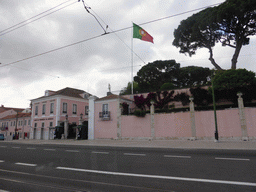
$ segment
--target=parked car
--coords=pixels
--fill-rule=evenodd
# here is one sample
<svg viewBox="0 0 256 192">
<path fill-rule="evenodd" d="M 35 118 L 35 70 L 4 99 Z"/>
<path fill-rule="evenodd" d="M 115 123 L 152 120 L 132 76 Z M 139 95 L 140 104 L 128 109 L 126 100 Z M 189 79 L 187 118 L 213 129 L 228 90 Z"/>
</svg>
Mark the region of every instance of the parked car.
<svg viewBox="0 0 256 192">
<path fill-rule="evenodd" d="M 4 140 L 4 134 L 0 134 L 0 140 Z"/>
</svg>

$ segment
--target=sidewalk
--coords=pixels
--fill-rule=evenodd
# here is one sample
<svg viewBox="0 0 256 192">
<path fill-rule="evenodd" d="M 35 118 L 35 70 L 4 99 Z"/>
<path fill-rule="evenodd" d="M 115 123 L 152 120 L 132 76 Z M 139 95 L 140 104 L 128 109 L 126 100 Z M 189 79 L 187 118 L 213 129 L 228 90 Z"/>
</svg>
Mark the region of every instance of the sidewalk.
<svg viewBox="0 0 256 192">
<path fill-rule="evenodd" d="M 215 142 L 212 140 L 197 140 L 193 141 L 185 140 L 154 140 L 150 141 L 146 140 L 134 140 L 130 141 L 126 140 L 79 140 L 70 139 L 66 140 L 23 140 L 3 141 L 8 142 L 24 144 L 50 144 L 67 145 L 100 146 L 126 147 L 134 147 L 157 148 L 168 148 L 191 149 L 227 149 L 250 150 L 256 150 L 256 140 L 244 141 L 229 141 L 231 140 Z"/>
</svg>

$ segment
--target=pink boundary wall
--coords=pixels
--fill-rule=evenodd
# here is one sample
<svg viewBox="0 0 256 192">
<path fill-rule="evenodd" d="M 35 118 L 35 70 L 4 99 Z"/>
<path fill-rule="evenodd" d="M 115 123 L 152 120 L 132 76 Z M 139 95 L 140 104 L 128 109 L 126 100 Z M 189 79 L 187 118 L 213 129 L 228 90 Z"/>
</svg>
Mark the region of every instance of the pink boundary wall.
<svg viewBox="0 0 256 192">
<path fill-rule="evenodd" d="M 217 111 L 217 121 L 218 127 L 219 137 L 241 137 L 241 129 L 240 122 L 239 113 L 238 109 L 230 109 L 228 110 L 221 110 Z M 199 112 L 195 112 L 196 132 L 197 137 L 212 137 L 214 136 L 215 128 L 214 111 L 201 111 Z"/>
<path fill-rule="evenodd" d="M 250 137 L 256 137 L 256 108 L 245 108 L 245 113 L 247 128 L 249 138 Z"/>
<path fill-rule="evenodd" d="M 166 138 L 171 137 L 171 138 L 182 137 L 191 137 L 190 115 L 191 114 L 186 112 L 184 113 L 180 112 L 182 113 L 175 113 L 159 114 L 155 114 L 155 136 L 158 137 L 162 137 Z"/>
<path fill-rule="evenodd" d="M 95 139 L 141 139 L 146 138 L 150 139 L 152 137 L 151 132 L 151 115 L 147 113 L 145 117 L 138 117 L 131 115 L 122 115 L 120 118 L 120 128 L 118 128 L 118 104 L 117 100 L 109 100 L 107 101 L 100 101 L 95 104 L 95 125 L 94 129 L 95 133 Z M 157 139 L 186 139 L 192 137 L 191 118 L 191 113 L 188 111 L 186 112 L 168 113 L 154 114 L 154 137 Z M 239 108 L 230 108 L 232 109 L 217 110 L 217 119 L 219 138 L 238 139 L 243 137 L 242 134 L 239 112 Z M 215 128 L 214 111 L 195 111 L 194 114 L 195 120 L 196 138 L 201 139 L 214 139 Z M 248 136 L 251 139 L 256 139 L 256 108 L 249 108 L 245 107 L 244 112 L 246 121 Z M 108 103 L 111 114 L 111 119 L 108 121 L 101 120 L 98 113 L 102 111 L 102 104 Z M 118 138 L 117 134 L 118 130 L 121 130 L 121 137 Z"/>
<path fill-rule="evenodd" d="M 151 137 L 150 122 L 150 115 L 148 114 L 144 117 L 126 116 L 122 116 L 121 123 L 121 133 L 122 137 Z"/>
</svg>

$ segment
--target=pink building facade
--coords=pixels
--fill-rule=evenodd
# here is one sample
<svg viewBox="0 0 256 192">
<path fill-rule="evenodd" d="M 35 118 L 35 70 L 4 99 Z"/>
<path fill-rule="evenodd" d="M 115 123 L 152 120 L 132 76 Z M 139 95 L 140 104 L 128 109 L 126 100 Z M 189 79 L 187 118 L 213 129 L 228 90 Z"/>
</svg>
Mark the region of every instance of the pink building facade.
<svg viewBox="0 0 256 192">
<path fill-rule="evenodd" d="M 83 121 L 88 121 L 88 114 L 89 102 L 88 97 L 89 99 L 90 94 L 82 90 L 75 89 L 67 87 L 58 91 L 52 91 L 46 90 L 44 96 L 36 99 L 31 100 L 32 105 L 31 126 L 30 135 L 30 139 L 42 139 L 46 140 L 50 139 L 54 139 L 54 133 L 55 127 L 59 125 L 66 120 L 69 122 L 67 123 L 79 125 L 79 120 L 81 117 Z"/>
<path fill-rule="evenodd" d="M 110 94 L 108 96 L 98 99 L 95 100 L 94 112 L 93 116 L 94 120 L 94 138 L 97 139 L 115 139 L 119 135 L 121 134 L 119 130 L 121 129 L 119 122 L 120 122 L 121 112 L 120 104 L 124 102 L 125 102 L 129 105 L 133 105 L 133 101 L 117 95 Z"/>
<path fill-rule="evenodd" d="M 0 132 L 5 134 L 5 138 L 6 140 L 19 139 L 28 139 L 29 137 L 30 131 L 31 117 L 31 113 L 30 113 L 23 112 L 12 115 L 8 115 L 4 117 L 0 118 L 0 124 L 1 130 Z"/>
</svg>

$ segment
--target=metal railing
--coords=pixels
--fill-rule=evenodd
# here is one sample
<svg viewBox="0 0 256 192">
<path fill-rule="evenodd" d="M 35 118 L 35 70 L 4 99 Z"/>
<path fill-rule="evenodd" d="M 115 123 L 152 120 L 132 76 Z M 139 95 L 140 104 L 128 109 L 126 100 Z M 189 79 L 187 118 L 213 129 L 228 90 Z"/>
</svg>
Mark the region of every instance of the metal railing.
<svg viewBox="0 0 256 192">
<path fill-rule="evenodd" d="M 99 112 L 99 118 L 101 118 L 101 120 L 110 120 L 110 111 L 102 111 L 104 112 Z"/>
</svg>

